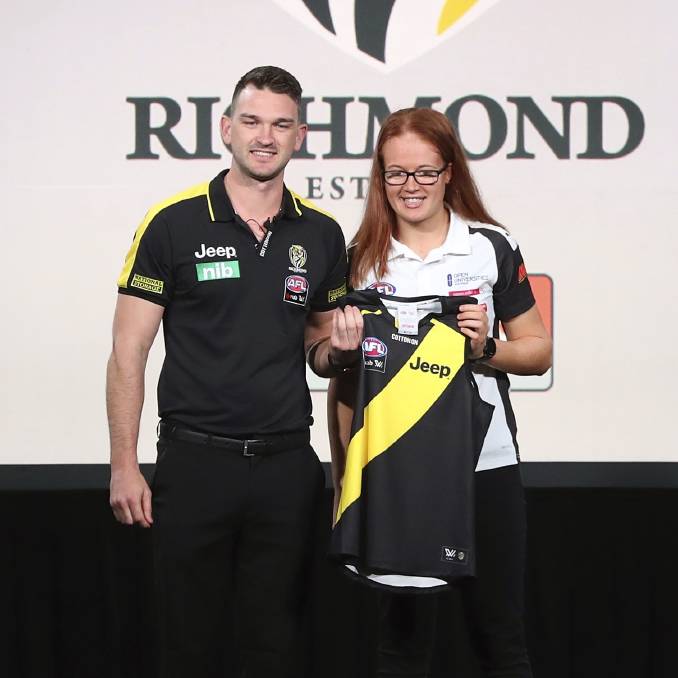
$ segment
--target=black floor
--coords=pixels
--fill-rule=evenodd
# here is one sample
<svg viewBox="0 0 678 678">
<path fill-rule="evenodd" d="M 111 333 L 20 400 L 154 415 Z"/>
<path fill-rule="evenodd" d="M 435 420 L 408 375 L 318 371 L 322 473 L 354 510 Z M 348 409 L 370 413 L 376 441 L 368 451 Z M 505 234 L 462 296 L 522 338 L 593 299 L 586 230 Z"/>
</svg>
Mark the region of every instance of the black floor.
<svg viewBox="0 0 678 678">
<path fill-rule="evenodd" d="M 528 597 L 528 632 L 536 678 L 675 678 L 678 672 L 678 489 L 528 489 L 529 536 Z M 118 526 L 111 517 L 105 490 L 73 491 L 5 491 L 0 493 L 0 676 L 11 678 L 152 678 L 149 647 L 152 636 L 148 532 Z M 358 678 L 368 675 L 374 639 L 375 594 L 352 583 L 325 562 L 320 538 L 315 569 L 307 658 L 311 678 Z M 441 604 L 436 653 L 436 678 L 478 676 L 468 645 L 462 614 L 453 592 Z M 328 491 L 318 526 L 329 525 L 330 495 Z"/>
</svg>

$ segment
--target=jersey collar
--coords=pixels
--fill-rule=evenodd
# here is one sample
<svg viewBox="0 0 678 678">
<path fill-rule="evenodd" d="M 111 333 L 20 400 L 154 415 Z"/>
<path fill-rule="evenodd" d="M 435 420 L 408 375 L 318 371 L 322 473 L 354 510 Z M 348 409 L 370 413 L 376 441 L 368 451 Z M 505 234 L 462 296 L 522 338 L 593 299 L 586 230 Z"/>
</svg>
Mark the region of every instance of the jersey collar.
<svg viewBox="0 0 678 678">
<path fill-rule="evenodd" d="M 471 254 L 471 247 L 469 229 L 467 223 L 456 214 L 450 210 L 450 224 L 445 241 L 437 248 L 431 250 L 424 261 L 428 262 L 440 260 L 447 254 L 456 255 L 466 255 Z M 392 237 L 388 259 L 389 261 L 401 258 L 420 260 L 420 257 L 404 244 Z"/>
<path fill-rule="evenodd" d="M 222 171 L 210 181 L 208 192 L 208 207 L 211 220 L 217 222 L 224 222 L 235 221 L 236 215 L 225 188 L 224 179 L 229 170 L 227 169 Z M 283 198 L 280 216 L 285 218 L 294 219 L 301 216 L 301 210 L 298 209 L 296 201 L 286 186 L 283 186 Z"/>
</svg>

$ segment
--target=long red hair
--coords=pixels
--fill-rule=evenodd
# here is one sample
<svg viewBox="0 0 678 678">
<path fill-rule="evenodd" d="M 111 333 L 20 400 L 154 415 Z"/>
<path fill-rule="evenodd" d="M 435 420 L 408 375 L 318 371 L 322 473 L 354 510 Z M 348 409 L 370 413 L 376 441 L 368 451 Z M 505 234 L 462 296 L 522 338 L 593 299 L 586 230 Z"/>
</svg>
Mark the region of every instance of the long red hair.
<svg viewBox="0 0 678 678">
<path fill-rule="evenodd" d="M 389 115 L 380 130 L 375 149 L 370 176 L 369 188 L 362 222 L 351 244 L 352 248 L 350 284 L 355 288 L 373 271 L 379 279 L 387 272 L 387 261 L 391 238 L 396 232 L 396 217 L 387 199 L 384 179 L 383 148 L 387 141 L 408 132 L 413 133 L 436 148 L 444 162 L 450 165 L 452 177 L 445 190 L 445 201 L 456 214 L 473 221 L 499 225 L 489 214 L 483 204 L 478 190 L 467 163 L 463 148 L 453 127 L 444 114 L 427 108 L 407 108 Z"/>
</svg>

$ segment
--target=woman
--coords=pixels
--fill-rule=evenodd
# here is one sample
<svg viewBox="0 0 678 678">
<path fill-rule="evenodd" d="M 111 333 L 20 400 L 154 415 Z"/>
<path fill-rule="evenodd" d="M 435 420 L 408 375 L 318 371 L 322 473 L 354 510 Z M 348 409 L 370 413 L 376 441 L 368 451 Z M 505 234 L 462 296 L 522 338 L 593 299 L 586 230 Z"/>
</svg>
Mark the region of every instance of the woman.
<svg viewBox="0 0 678 678">
<path fill-rule="evenodd" d="M 457 318 L 460 331 L 469 338 L 474 377 L 482 398 L 495 407 L 475 472 L 477 576 L 460 585 L 469 628 L 480 663 L 489 677 L 531 677 L 530 665 L 525 646 L 523 624 L 525 518 L 523 493 L 519 476 L 515 421 L 509 398 L 508 374 L 543 374 L 551 365 L 551 342 L 534 302 L 522 257 L 514 238 L 487 213 L 473 180 L 457 135 L 445 116 L 429 109 L 406 109 L 390 115 L 383 124 L 376 146 L 364 218 L 350 248 L 350 285 L 355 289 L 375 288 L 404 298 L 427 295 L 476 297 L 478 305 L 460 305 Z M 377 675 L 427 676 L 430 666 L 434 623 L 429 596 L 421 605 L 408 596 L 383 596 Z M 355 372 L 348 371 L 331 383 L 328 400 L 335 494 L 339 498 L 355 392 Z M 499 340 L 499 321 L 507 339 Z"/>
</svg>

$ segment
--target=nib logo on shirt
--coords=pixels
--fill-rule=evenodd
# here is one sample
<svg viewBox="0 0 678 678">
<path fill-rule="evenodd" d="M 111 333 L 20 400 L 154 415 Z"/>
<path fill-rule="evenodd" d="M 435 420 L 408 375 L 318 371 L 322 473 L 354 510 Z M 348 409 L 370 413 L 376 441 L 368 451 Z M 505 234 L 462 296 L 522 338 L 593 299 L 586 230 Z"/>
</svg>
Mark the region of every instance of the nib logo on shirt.
<svg viewBox="0 0 678 678">
<path fill-rule="evenodd" d="M 235 278 L 240 278 L 239 261 L 216 261 L 196 264 L 197 280 L 201 282 L 208 281 Z"/>
</svg>

